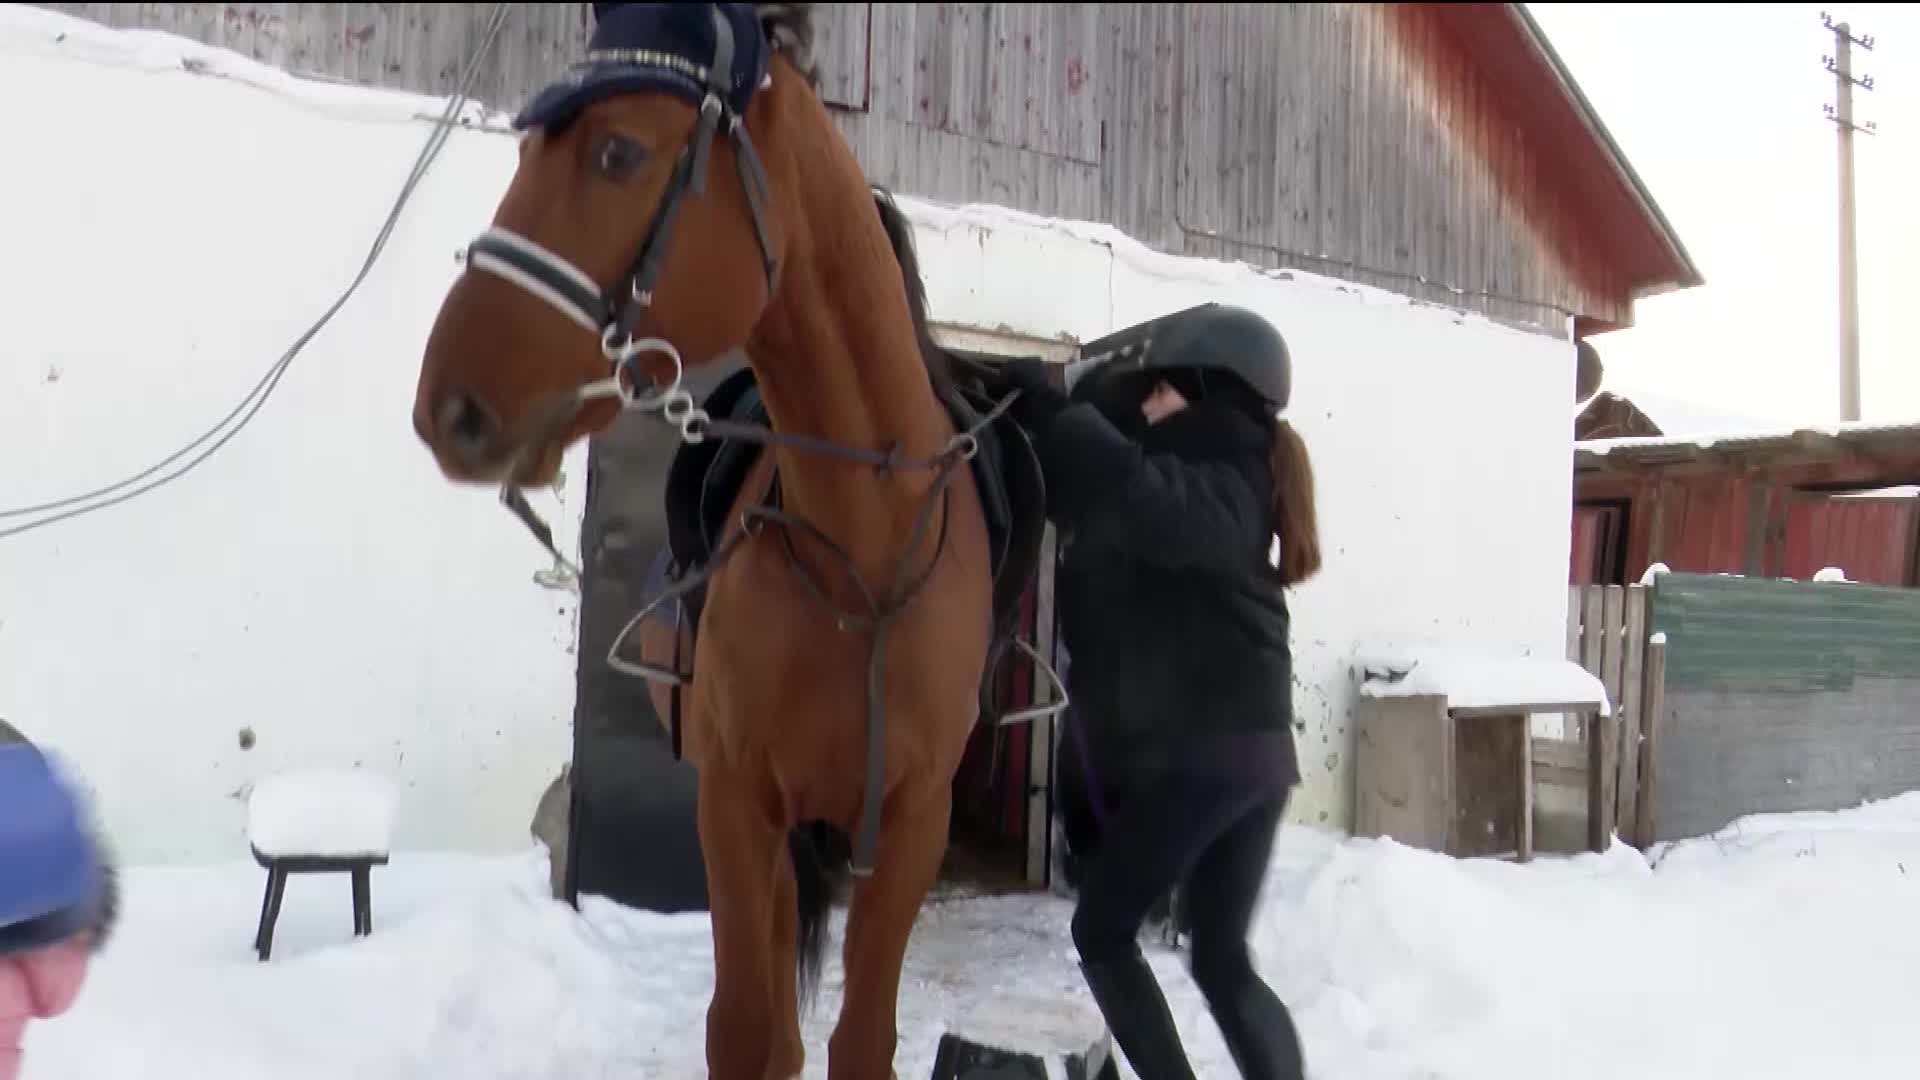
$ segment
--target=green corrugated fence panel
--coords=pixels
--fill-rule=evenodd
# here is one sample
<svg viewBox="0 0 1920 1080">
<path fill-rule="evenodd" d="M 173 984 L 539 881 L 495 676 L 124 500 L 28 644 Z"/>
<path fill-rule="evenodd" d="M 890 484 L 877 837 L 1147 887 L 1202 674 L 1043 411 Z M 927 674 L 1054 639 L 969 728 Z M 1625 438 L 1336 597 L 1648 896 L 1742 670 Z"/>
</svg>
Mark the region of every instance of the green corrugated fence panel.
<svg viewBox="0 0 1920 1080">
<path fill-rule="evenodd" d="M 1670 692 L 1707 689 L 1847 690 L 1858 677 L 1920 678 L 1920 590 L 1837 583 L 1820 583 L 1714 575 L 1670 573 L 1657 576 L 1650 607 L 1652 630 L 1667 633 L 1667 685 Z"/>
</svg>

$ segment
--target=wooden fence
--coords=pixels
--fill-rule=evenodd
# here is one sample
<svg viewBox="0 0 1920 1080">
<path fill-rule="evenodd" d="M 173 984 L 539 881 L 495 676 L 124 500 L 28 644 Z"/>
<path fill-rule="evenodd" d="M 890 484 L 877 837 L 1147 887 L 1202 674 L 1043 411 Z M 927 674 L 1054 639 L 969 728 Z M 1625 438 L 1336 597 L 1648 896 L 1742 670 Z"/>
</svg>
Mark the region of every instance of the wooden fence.
<svg viewBox="0 0 1920 1080">
<path fill-rule="evenodd" d="M 1652 842 L 1655 751 L 1665 705 L 1665 638 L 1652 634 L 1649 614 L 1650 586 L 1584 585 L 1569 587 L 1566 655 L 1602 681 L 1612 707 L 1609 716 L 1595 719 L 1601 738 L 1589 743 L 1577 717 L 1567 717 L 1563 740 L 1536 739 L 1535 766 L 1538 781 L 1588 791 L 1588 833 L 1602 842 L 1616 830 L 1625 842 L 1644 848 Z M 1597 771 L 1600 783 L 1588 783 Z"/>
</svg>

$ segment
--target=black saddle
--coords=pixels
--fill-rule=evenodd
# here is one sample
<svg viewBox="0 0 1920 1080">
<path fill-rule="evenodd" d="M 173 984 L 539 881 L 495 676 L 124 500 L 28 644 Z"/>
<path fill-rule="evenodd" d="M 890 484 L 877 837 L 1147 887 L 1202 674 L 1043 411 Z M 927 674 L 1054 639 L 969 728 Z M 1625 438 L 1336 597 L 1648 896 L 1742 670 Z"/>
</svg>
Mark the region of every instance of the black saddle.
<svg viewBox="0 0 1920 1080">
<path fill-rule="evenodd" d="M 982 503 L 990 543 L 993 592 L 994 657 L 1017 631 L 1022 598 L 1038 567 L 1045 522 L 1045 485 L 1038 456 L 1025 430 L 1004 414 L 978 433 L 978 450 L 970 463 Z M 730 528 L 728 516 L 763 448 L 754 442 L 714 440 L 679 447 L 668 471 L 665 501 L 672 578 L 679 579 L 708 565 Z M 751 368 L 743 368 L 718 384 L 700 404 L 712 418 L 767 425 L 769 420 Z M 993 379 L 967 364 L 940 397 L 957 429 L 970 431 L 995 407 Z M 704 585 L 683 598 L 689 626 L 697 627 L 705 596 Z M 983 711 L 992 698 L 988 687 L 982 687 Z"/>
</svg>

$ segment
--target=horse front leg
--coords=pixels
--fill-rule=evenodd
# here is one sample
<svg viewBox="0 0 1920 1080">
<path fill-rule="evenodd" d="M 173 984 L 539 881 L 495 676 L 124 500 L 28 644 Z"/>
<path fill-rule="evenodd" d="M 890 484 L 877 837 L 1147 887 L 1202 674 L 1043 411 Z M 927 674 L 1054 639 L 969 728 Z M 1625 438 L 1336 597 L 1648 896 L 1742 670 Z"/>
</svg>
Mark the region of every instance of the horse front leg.
<svg viewBox="0 0 1920 1080">
<path fill-rule="evenodd" d="M 776 1075 L 776 1025 L 781 997 L 772 976 L 780 862 L 787 858 L 785 832 L 772 813 L 773 803 L 756 777 L 738 771 L 729 762 L 714 760 L 703 763 L 698 786 L 698 827 L 707 877 L 713 941 L 714 987 L 707 1018 L 706 1045 L 709 1076 L 714 1080 L 765 1080 Z"/>
<path fill-rule="evenodd" d="M 897 1046 L 897 998 L 908 939 L 925 898 L 937 879 L 945 855 L 951 811 L 951 784 L 930 776 L 919 783 L 903 785 L 886 806 L 876 849 L 873 875 L 855 883 L 845 931 L 844 959 L 845 987 L 840 1015 L 829 1045 L 829 1080 L 881 1080 L 893 1076 L 893 1061 Z"/>
</svg>

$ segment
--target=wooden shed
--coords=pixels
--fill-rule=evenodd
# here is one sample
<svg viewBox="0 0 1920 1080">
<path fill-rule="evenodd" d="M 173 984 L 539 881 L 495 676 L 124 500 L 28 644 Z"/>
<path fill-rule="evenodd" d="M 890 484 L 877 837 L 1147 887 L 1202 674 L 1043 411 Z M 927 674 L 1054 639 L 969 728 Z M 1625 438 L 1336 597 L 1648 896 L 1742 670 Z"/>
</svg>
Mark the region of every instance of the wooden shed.
<svg viewBox="0 0 1920 1080">
<path fill-rule="evenodd" d="M 1852 581 L 1900 587 L 1920 587 L 1920 423 L 1899 425 L 1855 423 L 1831 429 L 1803 429 L 1748 436 L 1695 439 L 1626 439 L 1578 443 L 1574 454 L 1574 497 L 1570 584 L 1622 584 L 1638 580 L 1653 563 L 1675 571 L 1808 580 L 1827 567 L 1841 568 Z"/>
</svg>

